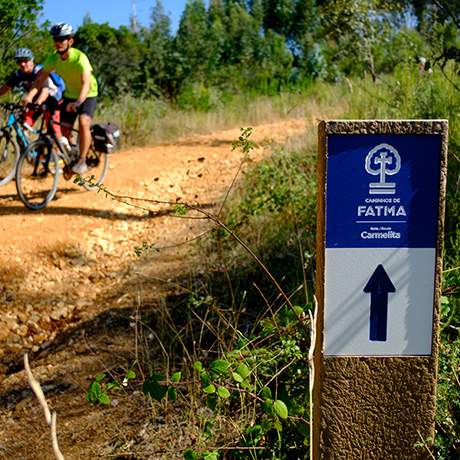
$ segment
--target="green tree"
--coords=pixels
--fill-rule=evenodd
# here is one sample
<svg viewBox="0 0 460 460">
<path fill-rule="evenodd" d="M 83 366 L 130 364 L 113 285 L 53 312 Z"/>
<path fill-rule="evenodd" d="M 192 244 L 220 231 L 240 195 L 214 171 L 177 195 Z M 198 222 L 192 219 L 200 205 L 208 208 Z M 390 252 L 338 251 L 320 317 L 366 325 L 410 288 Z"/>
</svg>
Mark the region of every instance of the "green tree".
<svg viewBox="0 0 460 460">
<path fill-rule="evenodd" d="M 150 27 L 142 32 L 143 40 L 145 48 L 145 54 L 141 64 L 141 82 L 144 94 L 149 94 L 171 96 L 174 92 L 174 71 L 172 50 L 173 41 L 170 24 L 170 20 L 169 16 L 165 14 L 161 0 L 157 0 L 152 10 Z"/>
<path fill-rule="evenodd" d="M 321 33 L 324 39 L 328 41 L 329 55 L 332 62 L 339 63 L 344 73 L 360 73 L 369 72 L 375 81 L 378 72 L 375 65 L 375 48 L 387 42 L 391 36 L 402 24 L 404 17 L 401 13 L 405 12 L 405 2 L 380 0 L 325 0 L 320 11 L 322 20 Z"/>
<path fill-rule="evenodd" d="M 209 50 L 209 54 L 207 57 L 208 64 L 207 71 L 208 76 L 215 77 L 218 79 L 219 72 L 225 64 L 224 59 L 225 50 L 228 39 L 227 33 L 225 25 L 226 21 L 226 17 L 225 8 L 222 0 L 210 0 L 208 12 L 208 33 L 206 38 Z"/>
<path fill-rule="evenodd" d="M 260 55 L 261 55 L 260 69 L 259 76 L 261 80 L 260 83 L 264 91 L 269 94 L 275 94 L 283 89 L 284 84 L 288 82 L 292 67 L 293 61 L 293 57 L 291 52 L 287 46 L 284 37 L 269 29 L 266 33 Z"/>
<path fill-rule="evenodd" d="M 4 78 L 5 74 L 14 67 L 14 63 L 11 59 L 17 46 L 24 46 L 30 42 L 31 37 L 38 33 L 38 27 L 36 24 L 37 15 L 42 10 L 43 0 L 0 0 L 0 58 L 2 63 L 0 66 L 0 78 Z"/>
<path fill-rule="evenodd" d="M 137 36 L 130 31 L 127 27 L 123 26 L 118 29 L 113 28 L 107 23 L 99 24 L 91 22 L 89 19 L 78 29 L 75 35 L 75 46 L 87 54 L 90 60 L 99 84 L 99 94 L 112 97 L 122 92 L 135 92 L 139 74 L 139 64 L 142 52 L 142 48 Z"/>
<path fill-rule="evenodd" d="M 180 20 L 179 26 L 175 40 L 175 50 L 181 58 L 177 64 L 180 65 L 181 74 L 178 78 L 202 81 L 206 79 L 207 57 L 209 55 L 208 30 L 208 24 L 206 8 L 203 0 L 188 0 Z"/>
<path fill-rule="evenodd" d="M 256 23 L 254 18 L 239 1 L 228 4 L 227 15 L 227 38 L 226 61 L 232 64 L 240 64 L 243 71 L 250 72 L 252 65 L 256 64 L 258 60 L 254 60 L 257 48 L 260 42 L 260 36 L 256 27 Z"/>
<path fill-rule="evenodd" d="M 453 60 L 460 66 L 460 2 L 451 0 L 438 0 L 436 1 L 423 1 L 414 2 L 418 8 L 415 9 L 417 16 L 419 29 L 423 37 L 430 45 L 432 49 L 432 58 L 435 63 L 439 63 L 443 69 L 449 60 Z"/>
<path fill-rule="evenodd" d="M 326 62 L 324 54 L 324 48 L 325 46 L 324 39 L 321 34 L 319 14 L 316 0 L 297 0 L 291 29 L 293 49 L 295 59 L 294 64 L 297 68 L 314 77 L 324 77 L 326 74 Z"/>
<path fill-rule="evenodd" d="M 296 12 L 296 0 L 264 0 L 264 24 L 266 29 L 270 29 L 289 38 L 291 38 L 295 11 Z"/>
</svg>

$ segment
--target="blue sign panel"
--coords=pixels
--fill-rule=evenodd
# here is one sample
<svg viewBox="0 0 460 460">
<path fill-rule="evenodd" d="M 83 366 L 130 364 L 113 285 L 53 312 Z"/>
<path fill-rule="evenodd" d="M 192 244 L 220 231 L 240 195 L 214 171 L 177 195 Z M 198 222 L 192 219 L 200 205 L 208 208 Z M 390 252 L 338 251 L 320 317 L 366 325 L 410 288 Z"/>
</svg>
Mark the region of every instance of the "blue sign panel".
<svg viewBox="0 0 460 460">
<path fill-rule="evenodd" d="M 326 248 L 435 248 L 437 237 L 441 139 L 441 135 L 329 135 L 327 143 L 326 230 Z"/>
</svg>

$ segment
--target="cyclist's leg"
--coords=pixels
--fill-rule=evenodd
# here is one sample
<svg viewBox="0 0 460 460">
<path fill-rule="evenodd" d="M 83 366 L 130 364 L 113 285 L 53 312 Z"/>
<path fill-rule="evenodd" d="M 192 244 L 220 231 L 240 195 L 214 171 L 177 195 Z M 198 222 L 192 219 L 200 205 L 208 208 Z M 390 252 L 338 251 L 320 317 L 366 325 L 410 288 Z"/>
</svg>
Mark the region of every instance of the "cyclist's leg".
<svg viewBox="0 0 460 460">
<path fill-rule="evenodd" d="M 70 112 L 66 110 L 67 105 L 71 102 L 75 102 L 72 99 L 64 98 L 61 104 L 61 111 L 60 115 L 61 125 L 62 134 L 69 140 L 69 143 L 72 143 L 71 139 L 72 135 L 72 129 L 76 119 L 78 113 Z"/>
<path fill-rule="evenodd" d="M 35 120 L 34 116 L 35 114 L 35 110 L 28 108 L 26 108 L 23 115 L 23 123 L 28 125 L 29 127 L 33 127 Z"/>
<path fill-rule="evenodd" d="M 79 119 L 79 132 L 80 162 L 86 163 L 86 157 L 91 144 L 91 132 L 90 130 L 92 119 L 89 115 L 85 114 L 80 114 Z"/>
<path fill-rule="evenodd" d="M 51 117 L 53 121 L 53 130 L 57 138 L 61 138 L 62 134 L 60 122 L 60 115 L 59 104 L 54 97 L 48 97 L 46 104 L 47 109 L 45 112 L 45 120 L 46 126 L 48 126 L 49 118 Z"/>
<path fill-rule="evenodd" d="M 78 173 L 86 172 L 87 168 L 86 161 L 87 155 L 91 145 L 91 127 L 92 119 L 96 106 L 96 97 L 90 97 L 85 100 L 79 108 L 79 139 L 80 157 L 78 162 L 75 166 L 74 171 Z"/>
</svg>

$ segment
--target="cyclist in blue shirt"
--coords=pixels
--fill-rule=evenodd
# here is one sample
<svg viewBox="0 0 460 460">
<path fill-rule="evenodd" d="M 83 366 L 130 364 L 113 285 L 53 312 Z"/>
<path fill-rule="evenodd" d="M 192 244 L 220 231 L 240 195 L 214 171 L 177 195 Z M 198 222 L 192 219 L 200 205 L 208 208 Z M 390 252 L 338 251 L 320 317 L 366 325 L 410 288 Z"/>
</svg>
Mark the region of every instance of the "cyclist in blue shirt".
<svg viewBox="0 0 460 460">
<path fill-rule="evenodd" d="M 50 75 L 44 82 L 41 88 L 32 88 L 35 82 L 38 74 L 43 67 L 34 63 L 34 56 L 31 50 L 27 48 L 18 48 L 15 53 L 15 59 L 19 69 L 8 76 L 4 85 L 0 87 L 0 97 L 14 88 L 17 88 L 27 93 L 25 97 L 32 101 L 37 105 L 41 105 L 46 102 L 53 112 L 53 120 L 58 123 L 60 119 L 60 112 L 54 109 L 61 99 L 64 86 L 62 79 L 56 75 Z M 27 125 L 31 127 L 34 123 L 39 114 L 30 108 L 26 108 L 23 121 Z M 60 124 L 55 124 L 54 127 L 57 137 L 61 137 Z M 45 113 L 46 121 L 50 115 L 50 111 L 46 109 Z"/>
</svg>

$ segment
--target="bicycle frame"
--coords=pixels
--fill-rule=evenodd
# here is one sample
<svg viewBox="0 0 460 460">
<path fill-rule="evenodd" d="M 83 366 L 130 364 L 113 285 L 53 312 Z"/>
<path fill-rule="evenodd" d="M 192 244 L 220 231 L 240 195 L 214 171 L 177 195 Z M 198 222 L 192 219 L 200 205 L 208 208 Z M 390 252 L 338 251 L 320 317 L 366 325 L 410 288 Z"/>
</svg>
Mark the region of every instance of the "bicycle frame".
<svg viewBox="0 0 460 460">
<path fill-rule="evenodd" d="M 29 144 L 29 140 L 25 133 L 24 127 L 18 118 L 17 113 L 19 106 L 15 106 L 14 104 L 6 104 L 2 106 L 11 112 L 8 115 L 6 123 L 1 129 L 2 131 L 9 130 L 13 128 L 16 134 L 21 151 L 25 149 Z M 30 127 L 30 132 L 34 134 L 40 134 L 41 130 L 36 130 Z"/>
<path fill-rule="evenodd" d="M 58 156 L 63 160 L 65 165 L 69 166 L 72 162 L 74 160 L 70 154 L 64 149 L 59 141 L 53 128 L 53 125 L 58 124 L 62 127 L 61 123 L 58 123 L 52 120 L 51 115 L 48 124 L 46 133 L 41 132 L 40 137 L 47 140 L 52 147 L 53 143 L 58 149 Z M 72 132 L 78 132 L 78 130 L 72 128 Z"/>
<path fill-rule="evenodd" d="M 19 140 L 19 144 L 22 150 L 23 149 L 29 144 L 29 140 L 25 134 L 23 129 L 20 123 L 19 123 L 15 113 L 13 112 L 9 114 L 6 125 L 7 128 L 13 127 L 16 133 L 17 139 Z"/>
</svg>

